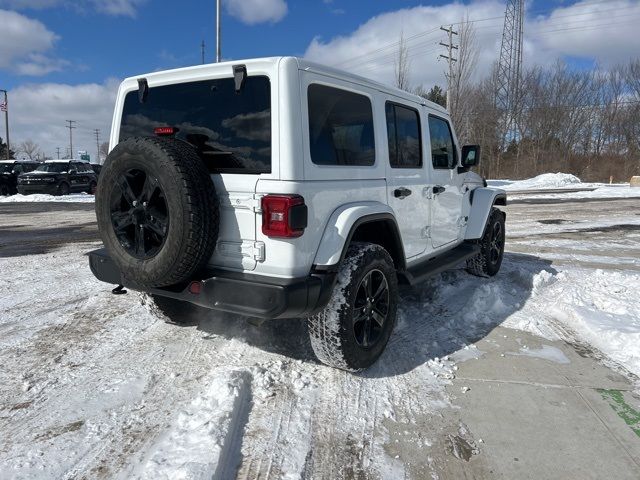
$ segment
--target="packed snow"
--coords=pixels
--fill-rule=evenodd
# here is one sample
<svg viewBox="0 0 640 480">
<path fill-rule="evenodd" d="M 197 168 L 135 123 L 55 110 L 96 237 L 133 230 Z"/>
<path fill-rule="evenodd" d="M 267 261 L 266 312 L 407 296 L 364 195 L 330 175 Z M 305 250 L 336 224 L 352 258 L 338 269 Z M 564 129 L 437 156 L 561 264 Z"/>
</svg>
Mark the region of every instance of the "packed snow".
<svg viewBox="0 0 640 480">
<path fill-rule="evenodd" d="M 62 195 L 36 194 L 23 195 L 17 194 L 8 196 L 0 197 L 0 203 L 27 202 L 62 202 L 79 203 L 92 203 L 96 200 L 94 196 L 86 193 L 74 193 L 76 194 Z"/>
<path fill-rule="evenodd" d="M 582 203 L 580 209 L 543 205 L 515 205 L 507 208 L 507 252 L 500 274 L 491 278 L 475 278 L 459 268 L 442 274 L 415 289 L 402 290 L 396 328 L 380 361 L 367 371 L 355 375 L 320 365 L 314 359 L 303 320 L 272 321 L 257 327 L 238 316 L 213 311 L 181 325 L 169 324 L 147 296 L 132 291 L 118 297 L 90 274 L 84 254 L 99 243 L 74 243 L 39 254 L 0 257 L 0 418 L 0 479 L 81 478 L 193 479 L 210 478 L 434 478 L 443 440 L 452 443 L 455 460 L 466 461 L 456 446 L 460 437 L 472 455 L 480 455 L 484 444 L 463 426 L 442 421 L 456 411 L 455 395 L 470 398 L 478 388 L 465 382 L 453 395 L 448 390 L 464 366 L 483 361 L 486 351 L 474 344 L 500 326 L 513 328 L 514 337 L 529 332 L 540 338 L 539 345 L 517 344 L 504 354 L 504 365 L 522 358 L 558 368 L 572 361 L 553 343 L 562 340 L 627 375 L 640 375 L 640 212 L 634 200 L 619 199 L 614 210 L 606 210 L 597 202 Z M 428 467 L 416 475 L 409 459 L 419 458 Z M 407 444 L 417 452 L 413 458 L 405 451 Z"/>
<path fill-rule="evenodd" d="M 579 178 L 571 174 L 561 173 L 545 173 L 532 178 L 518 181 L 504 180 L 492 180 L 488 181 L 488 185 L 498 187 L 508 191 L 525 190 L 554 189 L 566 187 L 570 187 L 581 186 L 582 182 Z"/>
</svg>

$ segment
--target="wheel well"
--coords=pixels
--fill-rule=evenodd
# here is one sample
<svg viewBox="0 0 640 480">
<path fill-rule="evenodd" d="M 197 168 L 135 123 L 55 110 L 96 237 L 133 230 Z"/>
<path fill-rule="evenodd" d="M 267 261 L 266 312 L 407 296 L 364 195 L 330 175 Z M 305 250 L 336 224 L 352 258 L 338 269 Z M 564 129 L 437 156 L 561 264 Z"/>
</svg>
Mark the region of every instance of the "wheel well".
<svg viewBox="0 0 640 480">
<path fill-rule="evenodd" d="M 397 270 L 404 270 L 405 266 L 405 260 L 404 251 L 396 223 L 391 219 L 380 219 L 378 220 L 366 221 L 358 225 L 353 232 L 349 243 L 355 241 L 373 243 L 382 246 L 389 253 L 393 260 Z M 345 247 L 345 252 L 348 245 L 348 243 Z"/>
<path fill-rule="evenodd" d="M 504 206 L 506 206 L 507 205 L 507 201 L 506 196 L 502 195 L 500 195 L 496 197 L 493 205 Z"/>
</svg>

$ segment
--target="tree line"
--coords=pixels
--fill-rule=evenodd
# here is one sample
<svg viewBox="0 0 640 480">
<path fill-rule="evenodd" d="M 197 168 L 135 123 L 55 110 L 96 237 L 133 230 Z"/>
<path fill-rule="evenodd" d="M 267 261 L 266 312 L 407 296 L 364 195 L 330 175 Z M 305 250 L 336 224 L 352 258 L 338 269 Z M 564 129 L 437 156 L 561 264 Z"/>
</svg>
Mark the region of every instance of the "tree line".
<svg viewBox="0 0 640 480">
<path fill-rule="evenodd" d="M 576 69 L 559 60 L 549 66 L 535 66 L 524 69 L 521 76 L 517 132 L 504 132 L 503 111 L 496 107 L 496 95 L 498 88 L 497 65 L 485 79 L 474 81 L 478 55 L 478 46 L 472 24 L 463 22 L 460 27 L 460 50 L 449 92 L 436 85 L 427 90 L 423 88 L 407 88 L 408 64 L 402 51 L 406 46 L 402 41 L 396 64 L 396 79 L 404 78 L 405 88 L 445 107 L 447 95 L 450 95 L 450 113 L 461 144 L 475 143 L 481 145 L 482 153 L 480 172 L 488 178 L 528 178 L 542 173 L 553 172 L 571 173 L 586 181 L 608 182 L 611 176 L 614 182 L 628 181 L 631 176 L 640 174 L 640 57 L 610 68 Z M 398 71 L 403 69 L 405 75 L 398 75 Z"/>
</svg>

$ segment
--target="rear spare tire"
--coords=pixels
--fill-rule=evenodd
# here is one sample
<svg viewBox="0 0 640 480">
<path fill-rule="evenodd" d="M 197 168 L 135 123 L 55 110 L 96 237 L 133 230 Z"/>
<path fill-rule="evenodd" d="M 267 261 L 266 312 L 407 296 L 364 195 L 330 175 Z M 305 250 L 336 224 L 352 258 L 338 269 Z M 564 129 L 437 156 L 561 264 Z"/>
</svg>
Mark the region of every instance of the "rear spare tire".
<svg viewBox="0 0 640 480">
<path fill-rule="evenodd" d="M 151 137 L 133 137 L 119 143 L 109 155 L 99 178 L 96 193 L 96 212 L 100 233 L 106 248 L 126 280 L 138 286 L 149 288 L 173 285 L 190 279 L 205 265 L 212 254 L 217 241 L 219 210 L 214 185 L 207 170 L 193 148 L 187 143 L 174 139 Z"/>
</svg>

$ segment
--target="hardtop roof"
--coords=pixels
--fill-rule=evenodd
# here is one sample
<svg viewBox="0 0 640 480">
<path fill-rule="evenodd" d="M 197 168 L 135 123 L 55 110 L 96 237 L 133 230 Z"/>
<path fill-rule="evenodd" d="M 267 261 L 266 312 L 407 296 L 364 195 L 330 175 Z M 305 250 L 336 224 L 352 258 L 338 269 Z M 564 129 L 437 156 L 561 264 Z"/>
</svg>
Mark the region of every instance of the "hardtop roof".
<svg viewBox="0 0 640 480">
<path fill-rule="evenodd" d="M 309 61 L 299 57 L 276 56 L 278 57 L 268 57 L 248 59 L 241 59 L 217 63 L 206 64 L 147 73 L 130 77 L 123 81 L 128 83 L 144 77 L 150 80 L 160 80 L 164 77 L 189 76 L 193 73 L 202 73 L 208 70 L 214 72 L 226 68 L 230 71 L 228 75 L 232 74 L 231 66 L 241 64 L 249 66 L 256 66 L 270 63 L 276 65 L 282 61 L 291 60 L 296 61 L 300 70 L 310 71 L 348 81 L 384 92 L 407 100 L 427 106 L 447 115 L 447 110 L 440 105 L 414 94 L 405 91 L 344 70 Z"/>
</svg>

